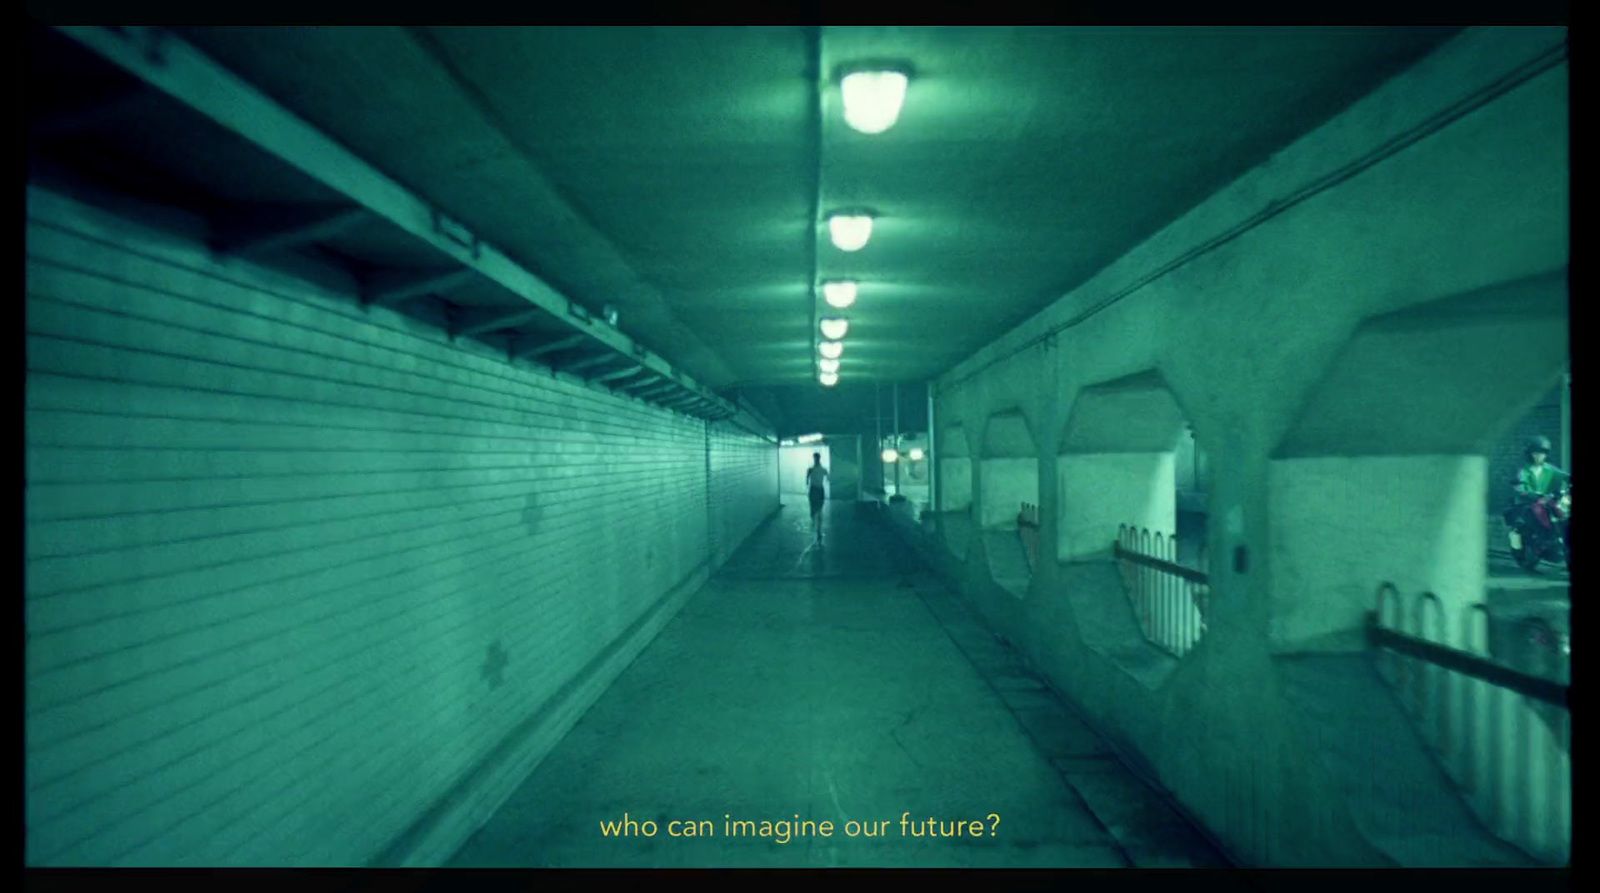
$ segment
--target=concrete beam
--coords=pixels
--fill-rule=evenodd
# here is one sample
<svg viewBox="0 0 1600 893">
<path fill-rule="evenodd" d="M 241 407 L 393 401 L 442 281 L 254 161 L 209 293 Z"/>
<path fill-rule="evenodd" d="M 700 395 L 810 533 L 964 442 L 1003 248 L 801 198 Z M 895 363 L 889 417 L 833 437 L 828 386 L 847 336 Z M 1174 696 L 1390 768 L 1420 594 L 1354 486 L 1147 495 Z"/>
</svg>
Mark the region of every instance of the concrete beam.
<svg viewBox="0 0 1600 893">
<path fill-rule="evenodd" d="M 659 376 L 640 367 L 647 374 L 630 381 L 625 381 L 615 386 L 613 389 L 630 392 L 630 396 L 638 396 L 654 389 L 661 383 Z"/>
<path fill-rule="evenodd" d="M 619 357 L 609 352 L 578 360 L 570 364 L 560 367 L 560 371 L 571 373 L 616 361 Z"/>
<path fill-rule="evenodd" d="M 459 269 L 422 275 L 410 274 L 383 274 L 365 287 L 362 299 L 369 306 L 385 305 L 392 306 L 426 295 L 446 293 L 467 283 L 479 275 L 475 269 L 469 267 Z"/>
<path fill-rule="evenodd" d="M 669 380 L 648 386 L 642 390 L 635 393 L 633 396 L 642 399 L 652 399 L 676 390 L 680 387 L 677 382 Z"/>
<path fill-rule="evenodd" d="M 595 378 L 592 380 L 598 383 L 608 382 L 627 377 L 635 376 L 646 371 L 642 366 L 635 365 L 630 367 L 602 375 Z"/>
<path fill-rule="evenodd" d="M 238 256 L 257 255 L 273 251 L 287 250 L 330 238 L 374 219 L 370 211 L 361 207 L 329 208 L 289 211 L 260 211 L 250 215 L 250 222 L 232 226 L 223 226 L 212 241 L 216 251 L 221 254 Z"/>
<path fill-rule="evenodd" d="M 550 341 L 517 351 L 517 356 L 526 359 L 531 359 L 548 354 L 570 349 L 581 345 L 590 340 L 586 335 L 578 334 Z"/>
<path fill-rule="evenodd" d="M 460 225 L 447 219 L 439 210 L 166 29 L 148 27 L 56 26 L 58 31 L 122 69 L 374 213 L 618 353 L 640 357 L 641 364 L 665 376 L 678 377 L 671 365 L 607 324 L 576 313 L 575 304 L 525 268 Z M 703 386 L 684 377 L 685 386 L 728 409 L 724 402 Z"/>
<path fill-rule="evenodd" d="M 685 406 L 697 403 L 702 399 L 700 395 L 690 392 L 686 392 L 681 394 L 654 401 L 663 406 L 670 408 L 676 408 L 680 406 Z"/>
<path fill-rule="evenodd" d="M 537 317 L 542 312 L 534 308 L 508 311 L 498 310 L 469 310 L 462 314 L 460 321 L 453 328 L 452 337 L 474 336 L 516 327 Z"/>
</svg>

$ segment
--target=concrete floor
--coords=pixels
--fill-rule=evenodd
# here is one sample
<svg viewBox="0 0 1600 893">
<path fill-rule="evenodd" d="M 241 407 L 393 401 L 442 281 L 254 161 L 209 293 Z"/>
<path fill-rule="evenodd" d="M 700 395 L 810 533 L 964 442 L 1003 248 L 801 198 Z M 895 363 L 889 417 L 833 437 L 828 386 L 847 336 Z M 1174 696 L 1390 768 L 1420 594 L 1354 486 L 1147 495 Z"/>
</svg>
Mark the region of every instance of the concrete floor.
<svg viewBox="0 0 1600 893">
<path fill-rule="evenodd" d="M 783 512 L 757 532 L 611 687 L 487 825 L 453 859 L 450 867 L 1177 867 L 1226 865 L 1222 857 L 1107 751 L 1104 745 L 945 590 L 868 510 L 844 503 L 827 506 L 824 546 L 813 546 L 804 502 L 790 499 Z M 832 821 L 833 836 L 731 838 L 725 820 L 777 820 Z M 977 821 L 981 835 L 946 838 L 904 836 L 900 821 Z M 624 818 L 658 823 L 656 836 L 606 837 L 600 825 Z M 710 819 L 712 836 L 671 837 L 666 822 Z M 886 824 L 884 837 L 847 836 L 845 822 Z"/>
</svg>

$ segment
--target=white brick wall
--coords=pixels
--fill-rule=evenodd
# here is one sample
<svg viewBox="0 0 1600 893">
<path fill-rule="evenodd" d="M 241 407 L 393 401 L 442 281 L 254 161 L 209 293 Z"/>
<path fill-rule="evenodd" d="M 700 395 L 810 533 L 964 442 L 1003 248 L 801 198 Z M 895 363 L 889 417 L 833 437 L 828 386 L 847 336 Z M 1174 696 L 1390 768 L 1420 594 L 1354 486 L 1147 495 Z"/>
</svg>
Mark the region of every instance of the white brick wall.
<svg viewBox="0 0 1600 893">
<path fill-rule="evenodd" d="M 718 566 L 725 562 L 756 526 L 779 507 L 779 489 L 777 449 L 775 444 L 762 441 L 727 422 L 717 422 L 709 426 L 707 446 L 710 476 L 711 516 L 714 564 Z"/>
<path fill-rule="evenodd" d="M 394 840 L 440 803 L 469 801 L 482 814 L 517 780 L 499 772 L 496 790 L 461 791 L 467 775 L 511 735 L 550 744 L 562 729 L 528 730 L 526 721 L 579 679 L 620 669 L 616 645 L 637 650 L 665 619 L 623 635 L 669 596 L 679 600 L 778 506 L 773 443 L 526 369 L 385 310 L 366 315 L 348 298 L 259 269 L 217 265 L 199 246 L 133 226 L 52 195 L 32 192 L 27 230 L 26 535 L 26 860 L 33 865 L 362 865 L 393 849 Z M 570 725 L 582 707 L 554 711 Z"/>
</svg>

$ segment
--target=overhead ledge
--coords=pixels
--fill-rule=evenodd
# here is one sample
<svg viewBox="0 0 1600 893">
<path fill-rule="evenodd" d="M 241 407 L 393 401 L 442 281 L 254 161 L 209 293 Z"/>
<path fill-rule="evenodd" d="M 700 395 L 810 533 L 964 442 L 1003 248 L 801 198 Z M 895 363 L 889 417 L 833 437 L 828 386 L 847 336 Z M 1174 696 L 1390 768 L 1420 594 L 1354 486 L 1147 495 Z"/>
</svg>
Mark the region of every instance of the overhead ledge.
<svg viewBox="0 0 1600 893">
<path fill-rule="evenodd" d="M 605 323 L 573 312 L 574 302 L 442 212 L 277 103 L 169 31 L 149 26 L 57 26 L 56 30 L 144 82 L 344 196 L 459 263 L 465 280 L 481 275 L 576 331 L 651 371 L 681 383 L 684 389 L 698 396 L 691 413 L 706 418 L 733 417 L 739 408 Z M 462 280 L 418 282 L 368 292 L 363 298 L 372 303 L 388 303 L 427 293 Z"/>
</svg>

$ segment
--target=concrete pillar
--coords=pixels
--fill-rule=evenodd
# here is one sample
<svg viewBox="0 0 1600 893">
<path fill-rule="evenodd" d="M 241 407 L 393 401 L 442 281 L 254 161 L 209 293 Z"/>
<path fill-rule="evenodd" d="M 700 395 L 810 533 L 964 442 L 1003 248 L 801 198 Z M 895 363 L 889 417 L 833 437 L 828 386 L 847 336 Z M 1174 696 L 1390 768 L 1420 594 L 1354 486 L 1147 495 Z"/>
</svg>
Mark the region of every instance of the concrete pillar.
<svg viewBox="0 0 1600 893">
<path fill-rule="evenodd" d="M 901 467 L 902 461 L 898 454 L 901 444 L 901 435 L 899 421 L 898 382 L 892 386 L 892 395 L 894 403 L 893 410 L 894 442 L 894 448 L 897 454 L 894 464 L 894 495 L 900 495 Z"/>
<path fill-rule="evenodd" d="M 935 512 L 940 511 L 940 498 L 941 488 L 938 479 L 938 447 L 933 388 L 931 382 L 926 385 L 927 403 L 927 432 L 928 446 L 925 458 L 927 462 L 929 495 L 928 496 L 928 507 Z"/>
</svg>

